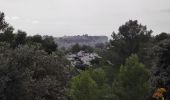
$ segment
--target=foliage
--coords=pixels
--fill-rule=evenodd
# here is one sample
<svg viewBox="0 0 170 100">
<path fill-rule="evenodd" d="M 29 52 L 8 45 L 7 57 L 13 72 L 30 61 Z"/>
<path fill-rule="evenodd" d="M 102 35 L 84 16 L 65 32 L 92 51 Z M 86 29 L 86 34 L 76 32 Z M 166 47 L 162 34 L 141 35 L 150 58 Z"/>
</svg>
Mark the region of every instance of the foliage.
<svg viewBox="0 0 170 100">
<path fill-rule="evenodd" d="M 169 63 L 170 59 L 170 40 L 164 40 L 162 41 L 153 47 L 154 53 L 154 57 L 155 59 L 153 61 L 153 66 L 151 70 L 151 83 L 152 89 L 154 89 L 162 87 L 167 89 L 168 90 L 167 93 L 168 94 L 169 94 L 170 93 L 169 88 L 170 90 L 170 83 L 169 85 L 170 79 L 170 61 Z M 168 95 L 166 95 L 168 96 L 165 98 L 168 100 L 170 97 L 169 95 Z"/>
<path fill-rule="evenodd" d="M 71 80 L 71 84 L 69 93 L 71 97 L 72 100 L 110 100 L 110 89 L 109 85 L 106 84 L 106 78 L 104 70 L 103 70 L 99 68 L 100 69 L 91 69 L 83 72 L 79 75 L 75 77 Z"/>
<path fill-rule="evenodd" d="M 78 44 L 74 44 L 76 45 L 73 45 L 70 51 L 73 53 L 76 53 L 80 51 L 80 45 Z"/>
<path fill-rule="evenodd" d="M 54 41 L 53 37 L 51 36 L 46 36 L 44 40 L 43 38 L 42 45 L 43 48 L 46 52 L 51 53 L 57 50 L 57 45 Z M 34 38 L 35 38 L 35 37 L 34 36 Z"/>
<path fill-rule="evenodd" d="M 84 45 L 81 47 L 81 50 L 89 53 L 91 53 L 95 50 L 90 46 Z"/>
<path fill-rule="evenodd" d="M 146 69 L 143 64 L 139 63 L 139 61 L 137 55 L 132 55 L 126 60 L 125 65 L 122 65 L 120 69 L 120 71 L 118 75 L 117 80 L 114 81 L 112 86 L 113 94 L 113 99 L 116 100 L 145 100 L 146 98 L 147 93 L 149 88 L 148 85 L 148 73 Z"/>
<path fill-rule="evenodd" d="M 29 44 L 40 43 L 41 44 L 43 40 L 41 35 L 36 35 L 32 36 L 28 36 L 26 40 Z"/>
<path fill-rule="evenodd" d="M 5 14 L 2 12 L 0 12 L 0 31 L 4 31 L 8 26 L 8 23 L 6 22 L 4 18 L 5 18 Z"/>
<path fill-rule="evenodd" d="M 111 96 L 111 92 L 110 87 L 107 82 L 108 82 L 107 79 L 105 71 L 101 68 L 97 68 L 99 69 L 92 70 L 91 69 L 90 74 L 93 80 L 96 82 L 97 86 L 97 99 L 95 100 L 110 100 Z"/>
<path fill-rule="evenodd" d="M 26 42 L 26 34 L 27 36 L 26 32 L 19 30 L 18 31 L 14 39 L 14 41 L 12 45 L 13 48 L 14 46 L 14 48 L 19 46 L 20 45 L 24 45 Z"/>
<path fill-rule="evenodd" d="M 82 50 L 83 51 L 90 53 L 92 53 L 94 50 L 92 47 L 85 45 L 80 46 L 79 44 L 76 44 L 72 46 L 70 50 L 72 54 L 73 53 L 77 53 Z"/>
<path fill-rule="evenodd" d="M 148 31 L 146 26 L 144 26 L 140 24 L 139 25 L 137 20 L 130 20 L 123 25 L 119 27 L 119 31 L 118 34 L 117 34 L 113 32 L 112 37 L 113 38 L 110 43 L 111 43 L 111 51 L 114 53 L 112 62 L 118 66 L 125 62 L 125 59 L 131 55 L 132 53 L 136 54 L 142 59 L 144 55 L 142 53 L 140 56 L 140 51 L 144 52 L 146 48 L 147 46 L 148 48 L 148 43 L 150 40 L 152 31 L 150 30 Z"/>
<path fill-rule="evenodd" d="M 3 100 L 55 100 L 64 100 L 66 99 L 65 92 L 65 88 L 68 77 L 67 72 L 68 74 L 68 72 L 67 68 L 68 64 L 64 62 L 66 58 L 60 57 L 54 53 L 50 55 L 49 55 L 38 47 L 25 45 L 26 46 L 19 46 L 18 48 L 14 49 L 10 48 L 9 44 L 4 43 L 0 43 L 0 86 L 1 84 L 0 93 L 0 99 Z"/>
<path fill-rule="evenodd" d="M 1 32 L 0 37 L 0 41 L 3 42 L 12 43 L 14 39 L 14 33 L 13 35 L 14 28 L 13 27 L 9 27 L 5 29 L 3 35 Z"/>
<path fill-rule="evenodd" d="M 73 79 L 71 83 L 70 95 L 72 100 L 96 100 L 97 96 L 96 94 L 97 90 L 97 85 L 95 81 L 91 78 L 88 72 L 82 72 L 80 75 L 74 78 Z"/>
<path fill-rule="evenodd" d="M 157 42 L 157 43 L 163 40 L 168 39 L 170 38 L 170 35 L 167 33 L 163 32 L 155 36 L 155 42 Z"/>
</svg>

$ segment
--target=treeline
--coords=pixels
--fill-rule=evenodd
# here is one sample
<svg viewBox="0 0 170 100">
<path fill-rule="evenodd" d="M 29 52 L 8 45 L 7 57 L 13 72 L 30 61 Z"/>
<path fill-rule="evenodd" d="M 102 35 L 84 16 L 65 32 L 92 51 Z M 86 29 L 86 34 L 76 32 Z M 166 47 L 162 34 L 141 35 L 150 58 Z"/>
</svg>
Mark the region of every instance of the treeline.
<svg viewBox="0 0 170 100">
<path fill-rule="evenodd" d="M 9 43 L 11 48 L 15 48 L 19 46 L 20 45 L 30 44 L 30 45 L 39 43 L 40 44 L 42 49 L 43 49 L 49 53 L 53 53 L 52 52 L 57 50 L 57 45 L 54 43 L 53 38 L 52 36 L 46 36 L 42 37 L 41 35 L 27 36 L 27 33 L 23 31 L 19 30 L 15 33 L 12 31 L 14 31 L 13 27 L 9 26 L 9 27 L 7 26 L 0 35 L 0 42 L 4 42 Z"/>
<path fill-rule="evenodd" d="M 130 20 L 123 25 L 119 27 L 118 33 L 113 32 L 112 37 L 109 44 L 108 49 L 104 49 L 97 52 L 103 57 L 103 61 L 98 65 L 98 68 L 94 68 L 84 71 L 78 75 L 72 78 L 70 82 L 70 88 L 68 94 L 70 100 L 161 100 L 166 99 L 164 100 L 169 100 L 170 96 L 170 83 L 169 85 L 170 79 L 170 34 L 166 33 L 162 33 L 155 36 L 152 35 L 153 31 L 152 30 L 148 30 L 146 26 L 139 24 L 137 20 Z M 158 93 L 154 91 L 159 90 Z M 163 92 L 167 92 L 164 95 Z"/>
<path fill-rule="evenodd" d="M 78 71 L 73 67 L 70 66 L 70 62 L 67 61 L 64 55 L 65 52 L 57 49 L 57 46 L 53 40 L 53 37 L 48 37 L 50 36 L 43 37 L 39 35 L 31 36 L 27 36 L 26 32 L 20 31 L 20 30 L 14 33 L 14 28 L 7 23 L 4 18 L 4 13 L 0 12 L 0 17 L 0 85 L 0 99 L 3 100 L 157 100 L 165 98 L 165 100 L 170 100 L 170 39 L 170 34 L 166 33 L 162 33 L 155 36 L 152 35 L 152 31 L 147 29 L 147 27 L 141 24 L 136 20 L 131 20 L 127 21 L 124 25 L 120 26 L 118 33 L 112 33 L 112 38 L 105 48 L 100 49 L 92 48 L 88 46 L 80 46 L 77 44 L 75 45 L 69 50 L 67 52 L 75 53 L 81 50 L 88 52 L 97 52 L 102 58 L 99 64 L 95 64 L 95 67 L 90 67 L 89 69 Z M 163 89 L 167 93 L 160 92 L 155 95 L 155 90 L 159 89 L 159 88 Z"/>
<path fill-rule="evenodd" d="M 65 91 L 66 91 L 66 85 L 69 78 L 69 68 L 70 64 L 65 58 L 61 51 L 57 50 L 57 46 L 54 42 L 53 39 L 54 38 L 49 36 L 43 37 L 39 35 L 31 36 L 27 36 L 26 32 L 20 31 L 20 30 L 15 33 L 14 32 L 14 28 L 9 25 L 5 20 L 4 17 L 4 13 L 0 12 L 0 100 L 66 100 L 67 98 Z"/>
<path fill-rule="evenodd" d="M 23 31 L 19 30 L 15 33 L 14 32 L 14 28 L 7 23 L 4 18 L 5 16 L 3 15 L 5 14 L 0 12 L 0 33 L 1 31 L 0 36 L 0 42 L 4 42 L 9 43 L 11 48 L 15 48 L 19 46 L 20 45 L 30 44 L 30 45 L 38 43 L 40 44 L 42 49 L 49 53 L 53 53 L 52 52 L 57 50 L 57 46 L 55 42 L 54 41 L 52 36 L 44 36 L 42 37 L 41 35 L 27 36 L 27 33 Z"/>
</svg>

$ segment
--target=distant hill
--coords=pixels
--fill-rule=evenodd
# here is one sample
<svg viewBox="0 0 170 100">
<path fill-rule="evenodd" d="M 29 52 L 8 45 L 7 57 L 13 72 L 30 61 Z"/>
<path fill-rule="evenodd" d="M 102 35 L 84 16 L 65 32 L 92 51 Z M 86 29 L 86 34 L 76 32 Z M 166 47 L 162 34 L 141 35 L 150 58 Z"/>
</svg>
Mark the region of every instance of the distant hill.
<svg viewBox="0 0 170 100">
<path fill-rule="evenodd" d="M 108 37 L 106 36 L 95 36 L 81 35 L 82 36 L 78 35 L 76 36 L 66 36 L 62 37 L 54 38 L 55 43 L 57 43 L 59 48 L 63 47 L 68 48 L 72 46 L 73 45 L 77 44 L 78 43 L 80 45 L 86 45 L 94 47 L 95 45 L 100 44 L 104 44 L 108 42 Z"/>
</svg>

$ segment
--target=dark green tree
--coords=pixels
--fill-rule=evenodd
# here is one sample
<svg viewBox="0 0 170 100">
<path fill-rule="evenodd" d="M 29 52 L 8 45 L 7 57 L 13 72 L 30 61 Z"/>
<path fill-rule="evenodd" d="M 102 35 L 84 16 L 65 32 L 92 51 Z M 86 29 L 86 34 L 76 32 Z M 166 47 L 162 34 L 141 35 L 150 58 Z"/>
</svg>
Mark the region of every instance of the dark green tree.
<svg viewBox="0 0 170 100">
<path fill-rule="evenodd" d="M 167 33 L 163 32 L 155 36 L 155 42 L 157 42 L 157 43 L 163 40 L 168 39 L 170 38 L 170 35 Z"/>
<path fill-rule="evenodd" d="M 4 30 L 8 27 L 8 24 L 5 20 L 5 14 L 2 12 L 0 12 L 0 32 Z"/>
<path fill-rule="evenodd" d="M 33 36 L 27 37 L 27 42 L 42 43 L 43 40 L 41 35 L 35 35 Z"/>
<path fill-rule="evenodd" d="M 78 44 L 76 44 L 72 46 L 70 51 L 73 53 L 76 53 L 80 51 L 81 50 L 81 46 Z"/>
<path fill-rule="evenodd" d="M 15 36 L 14 42 L 11 44 L 13 48 L 20 46 L 18 45 L 22 45 L 26 44 L 26 34 L 27 36 L 26 32 L 19 30 L 18 30 L 17 34 Z"/>
<path fill-rule="evenodd" d="M 57 50 L 57 45 L 54 41 L 53 37 L 51 36 L 45 36 L 45 37 L 42 42 L 42 47 L 45 51 L 49 53 L 49 54 Z"/>
<path fill-rule="evenodd" d="M 139 63 L 139 59 L 138 59 L 137 55 L 132 55 L 126 60 L 125 64 L 121 66 L 120 71 L 117 78 L 118 79 L 113 82 L 112 90 L 113 88 L 113 100 L 146 100 L 147 95 L 149 88 L 148 79 L 149 81 L 149 76 L 148 72 L 144 66 L 143 64 Z"/>
<path fill-rule="evenodd" d="M 107 80 L 108 82 L 105 71 L 101 68 L 96 68 L 98 69 L 91 70 L 90 73 L 91 76 L 94 81 L 96 82 L 97 86 L 97 99 L 95 100 L 110 100 L 111 98 L 111 89 L 108 83 L 107 84 Z"/>
<path fill-rule="evenodd" d="M 113 54 L 114 54 L 111 60 L 115 65 L 119 65 L 125 62 L 125 59 L 131 55 L 133 53 L 137 54 L 139 56 L 140 60 L 143 60 L 144 53 L 142 52 L 146 51 L 146 49 L 148 46 L 149 42 L 151 38 L 151 34 L 152 32 L 151 30 L 147 30 L 147 27 L 140 24 L 139 24 L 137 20 L 130 20 L 123 25 L 119 27 L 119 32 L 117 34 L 115 33 L 112 34 L 112 40 L 110 41 L 111 45 L 111 48 L 110 48 Z"/>
<path fill-rule="evenodd" d="M 6 28 L 3 34 L 3 41 L 4 41 L 11 44 L 14 40 L 14 36 L 15 36 L 13 33 L 14 29 L 11 25 L 10 27 Z"/>
<path fill-rule="evenodd" d="M 70 89 L 69 94 L 71 98 L 71 100 L 97 100 L 97 86 L 96 82 L 92 79 L 88 71 L 84 71 L 86 72 L 83 72 L 79 75 L 73 78 L 71 82 L 71 86 Z"/>
<path fill-rule="evenodd" d="M 82 47 L 81 45 L 81 50 L 86 52 L 90 53 L 94 52 L 94 50 L 91 46 L 83 45 Z"/>
<path fill-rule="evenodd" d="M 42 36 L 40 35 L 35 35 L 32 37 L 32 41 L 38 43 L 42 43 Z"/>
<path fill-rule="evenodd" d="M 50 55 L 46 52 L 40 49 L 40 47 L 30 46 L 26 45 L 22 46 L 22 45 L 14 49 L 10 48 L 10 45 L 6 43 L 0 43 L 0 95 L 0 99 L 3 100 L 66 100 L 65 89 L 68 77 L 68 71 L 66 66 L 70 65 L 69 64 L 65 62 L 65 58 L 58 55 L 54 53 Z"/>
<path fill-rule="evenodd" d="M 169 100 L 170 98 L 170 96 L 167 94 L 170 94 L 170 83 L 169 85 L 170 81 L 170 40 L 166 40 L 162 41 L 155 46 L 153 47 L 154 55 L 153 66 L 151 70 L 151 83 L 152 83 L 151 85 L 153 90 L 157 89 L 158 88 L 165 88 L 167 89 L 167 93 L 166 100 Z"/>
<path fill-rule="evenodd" d="M 4 41 L 4 33 L 3 35 L 4 29 L 5 31 L 8 26 L 8 24 L 5 20 L 5 14 L 2 12 L 0 12 L 0 41 Z"/>
<path fill-rule="evenodd" d="M 85 71 L 81 73 L 80 74 L 80 75 L 73 77 L 72 81 L 71 79 L 71 84 L 69 94 L 72 100 L 110 100 L 111 98 L 111 89 L 109 85 L 107 83 L 107 78 L 103 69 L 99 68 L 97 69 L 90 69 Z"/>
</svg>

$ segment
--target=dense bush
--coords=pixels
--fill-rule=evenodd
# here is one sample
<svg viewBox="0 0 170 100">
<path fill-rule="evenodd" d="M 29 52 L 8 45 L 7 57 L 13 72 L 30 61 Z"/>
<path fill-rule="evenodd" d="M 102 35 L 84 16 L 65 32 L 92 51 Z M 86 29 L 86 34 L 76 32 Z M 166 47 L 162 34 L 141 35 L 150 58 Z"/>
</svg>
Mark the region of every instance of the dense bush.
<svg viewBox="0 0 170 100">
<path fill-rule="evenodd" d="M 19 46 L 19 47 L 15 49 L 10 49 L 9 44 L 3 43 L 1 43 L 0 46 L 0 86 L 1 84 L 0 93 L 0 99 L 3 100 L 65 100 L 66 98 L 65 93 L 65 89 L 68 76 L 68 72 L 67 68 L 68 64 L 64 62 L 65 58 L 64 57 L 60 57 L 56 54 L 54 53 L 50 55 L 47 54 L 44 50 L 40 50 L 38 46 L 29 46 L 27 45 L 23 46 Z"/>
</svg>

